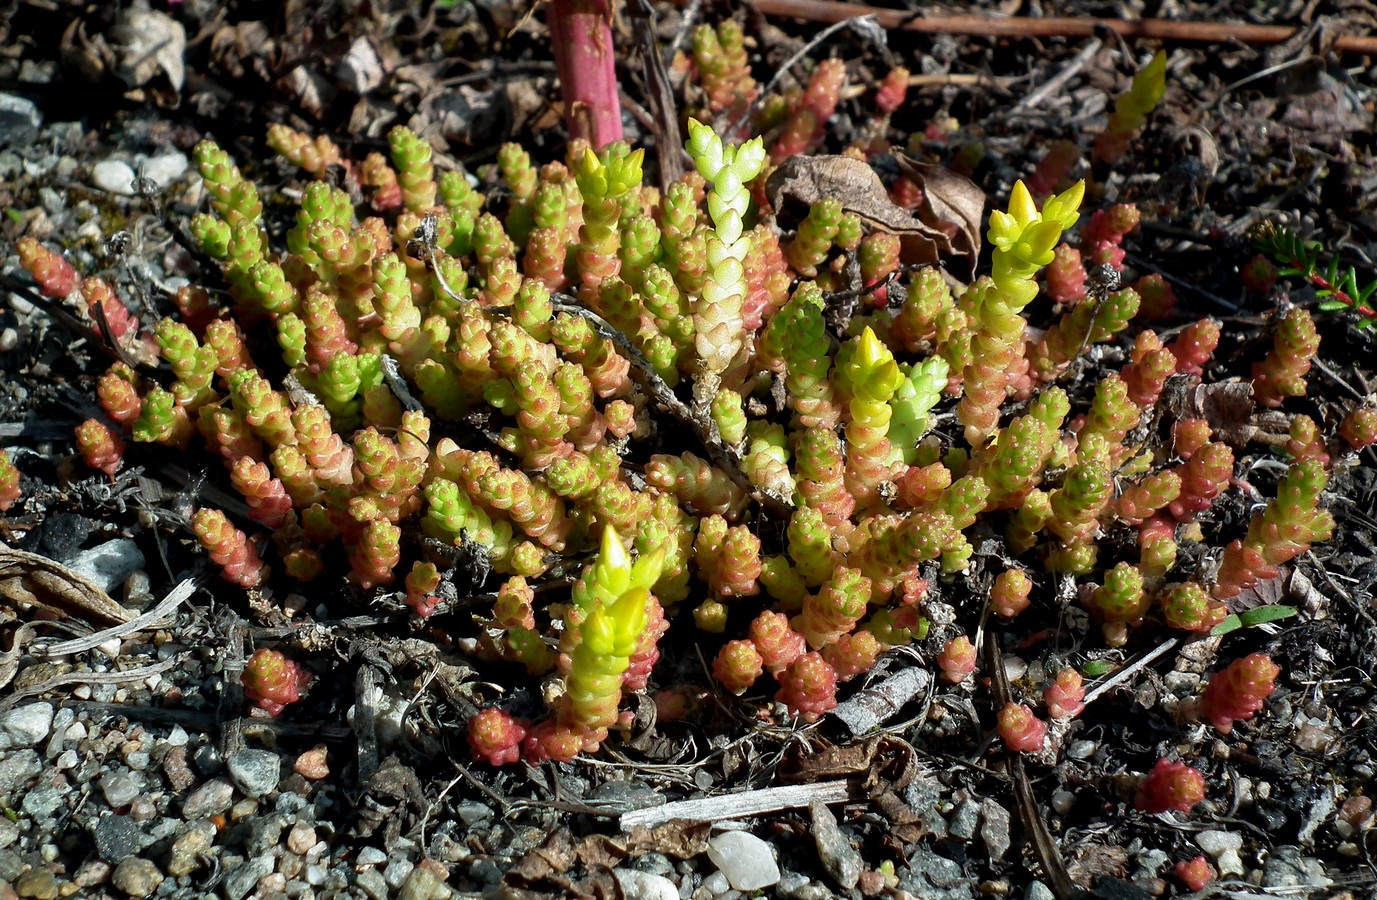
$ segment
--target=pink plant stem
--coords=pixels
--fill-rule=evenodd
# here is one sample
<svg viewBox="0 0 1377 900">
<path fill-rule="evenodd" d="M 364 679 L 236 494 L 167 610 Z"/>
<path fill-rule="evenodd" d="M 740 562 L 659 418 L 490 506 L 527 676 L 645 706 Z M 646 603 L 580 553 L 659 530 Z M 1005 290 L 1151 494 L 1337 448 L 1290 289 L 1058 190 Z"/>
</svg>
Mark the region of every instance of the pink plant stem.
<svg viewBox="0 0 1377 900">
<path fill-rule="evenodd" d="M 549 22 L 557 69 L 564 96 L 566 125 L 572 138 L 585 138 L 596 150 L 623 137 L 613 41 L 609 25 L 611 14 L 608 0 L 551 0 Z"/>
</svg>

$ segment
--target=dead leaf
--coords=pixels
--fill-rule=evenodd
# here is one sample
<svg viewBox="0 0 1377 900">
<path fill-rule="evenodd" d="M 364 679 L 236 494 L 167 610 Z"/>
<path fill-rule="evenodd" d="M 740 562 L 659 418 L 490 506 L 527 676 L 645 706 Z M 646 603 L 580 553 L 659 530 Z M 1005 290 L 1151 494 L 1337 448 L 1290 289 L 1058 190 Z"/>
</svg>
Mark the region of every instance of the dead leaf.
<svg viewBox="0 0 1377 900">
<path fill-rule="evenodd" d="M 884 791 L 873 797 L 872 802 L 879 813 L 885 817 L 888 823 L 883 838 L 895 852 L 903 853 L 904 845 L 914 843 L 921 839 L 928 833 L 922 819 L 914 809 L 895 791 Z"/>
<path fill-rule="evenodd" d="M 700 821 L 673 820 L 652 828 L 637 826 L 627 833 L 618 835 L 592 834 L 580 841 L 577 852 L 579 859 L 586 865 L 604 865 L 613 869 L 620 860 L 653 851 L 678 859 L 691 859 L 706 851 L 712 823 Z"/>
<path fill-rule="evenodd" d="M 382 83 L 385 74 L 382 62 L 369 39 L 360 35 L 353 42 L 336 67 L 335 75 L 347 90 L 357 95 L 364 95 L 376 88 Z"/>
<path fill-rule="evenodd" d="M 36 607 L 62 618 L 82 619 L 93 625 L 105 626 L 125 624 L 138 614 L 114 602 L 99 586 L 74 571 L 45 557 L 0 545 L 0 596 L 19 607 Z"/>
<path fill-rule="evenodd" d="M 1089 889 L 1099 877 L 1123 878 L 1128 872 L 1128 851 L 1124 848 L 1116 845 L 1090 844 L 1086 843 L 1075 847 L 1071 852 L 1071 858 L 1067 867 L 1071 879 L 1080 887 Z"/>
<path fill-rule="evenodd" d="M 968 272 L 952 271 L 963 280 L 970 280 L 982 246 L 981 227 L 987 198 L 984 192 L 969 179 L 941 166 L 922 163 L 902 155 L 897 157 L 900 171 L 923 190 L 923 199 L 917 211 L 919 217 L 927 224 L 948 233 L 959 254 L 968 261 L 971 268 Z"/>
<path fill-rule="evenodd" d="M 923 187 L 926 198 L 916 217 L 892 202 L 880 178 L 868 164 L 847 156 L 793 156 L 780 165 L 766 182 L 767 197 L 781 223 L 797 222 L 815 202 L 828 197 L 839 199 L 845 212 L 854 213 L 873 229 L 897 235 L 901 242 L 901 262 L 915 265 L 944 263 L 954 276 L 967 281 L 972 277 L 980 247 L 979 226 L 984 210 L 985 194 L 969 180 L 939 167 L 908 163 L 912 171 L 906 173 Z"/>
<path fill-rule="evenodd" d="M 185 79 L 183 58 L 186 45 L 186 33 L 182 24 L 164 13 L 147 9 L 127 8 L 121 11 L 110 31 L 110 37 L 118 53 L 119 63 L 114 73 L 132 88 L 142 87 L 161 72 L 165 74 L 174 91 L 180 92 Z"/>
<path fill-rule="evenodd" d="M 1244 380 L 1196 385 L 1183 389 L 1172 389 L 1170 383 L 1166 398 L 1167 407 L 1176 418 L 1203 418 L 1209 422 L 1216 438 L 1239 450 L 1251 441 L 1272 445 L 1284 445 L 1289 437 L 1289 417 L 1278 411 L 1257 411 L 1252 396 L 1252 384 Z"/>
<path fill-rule="evenodd" d="M 23 624 L 13 634 L 11 650 L 0 653 L 0 688 L 8 686 L 18 672 L 19 661 L 25 645 L 35 636 L 34 630 L 30 624 Z"/>
<path fill-rule="evenodd" d="M 867 793 L 878 787 L 902 791 L 917 773 L 917 760 L 912 746 L 898 737 L 887 734 L 879 734 L 859 742 L 845 745 L 825 745 L 806 748 L 798 744 L 791 745 L 780 764 L 780 776 L 783 781 L 794 783 L 812 783 L 844 777 L 863 775 Z"/>
<path fill-rule="evenodd" d="M 264 82 L 271 82 L 274 77 L 268 63 L 269 56 L 276 53 L 276 44 L 264 22 L 250 20 L 231 25 L 227 24 L 220 27 L 211 38 L 209 46 L 210 56 L 216 68 L 234 80 L 244 79 L 250 69 Z"/>
<path fill-rule="evenodd" d="M 525 884 L 535 884 L 549 877 L 567 872 L 577 860 L 577 852 L 572 835 L 567 827 L 560 827 L 552 831 L 541 846 L 529 852 L 518 861 L 509 874 L 518 878 Z"/>
</svg>

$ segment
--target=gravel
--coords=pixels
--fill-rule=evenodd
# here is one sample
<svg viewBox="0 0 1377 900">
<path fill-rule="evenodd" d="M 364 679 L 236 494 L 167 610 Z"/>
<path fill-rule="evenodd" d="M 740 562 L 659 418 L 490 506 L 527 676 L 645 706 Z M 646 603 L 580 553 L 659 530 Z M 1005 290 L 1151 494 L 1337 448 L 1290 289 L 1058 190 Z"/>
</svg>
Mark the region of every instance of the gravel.
<svg viewBox="0 0 1377 900">
<path fill-rule="evenodd" d="M 145 859 L 131 858 L 123 861 L 117 865 L 111 877 L 113 885 L 131 897 L 141 898 L 152 895 L 164 879 L 164 875 L 154 863 Z"/>
<path fill-rule="evenodd" d="M 31 143 L 38 135 L 42 122 L 42 116 L 36 104 L 26 98 L 7 93 L 0 93 L 0 147 L 13 146 L 17 147 Z"/>
<path fill-rule="evenodd" d="M 771 846 L 763 840 L 748 832 L 740 831 L 728 831 L 713 836 L 709 842 L 708 855 L 734 890 L 742 891 L 755 891 L 774 885 L 780 878 L 780 871 Z"/>
<path fill-rule="evenodd" d="M 33 747 L 48 736 L 52 729 L 54 718 L 54 705 L 46 702 L 37 702 L 14 708 L 0 714 L 0 750 L 28 747 Z"/>
<path fill-rule="evenodd" d="M 281 772 L 281 760 L 277 753 L 265 750 L 245 749 L 232 754 L 226 761 L 226 768 L 236 787 L 251 798 L 260 798 L 277 789 Z"/>
</svg>

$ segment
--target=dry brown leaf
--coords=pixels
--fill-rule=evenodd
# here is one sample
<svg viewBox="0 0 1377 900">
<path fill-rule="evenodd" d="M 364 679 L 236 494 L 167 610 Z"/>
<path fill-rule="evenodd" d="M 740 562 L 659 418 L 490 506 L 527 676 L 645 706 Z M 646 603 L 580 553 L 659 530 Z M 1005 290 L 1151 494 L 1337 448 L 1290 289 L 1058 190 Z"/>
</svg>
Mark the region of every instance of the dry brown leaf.
<svg viewBox="0 0 1377 900">
<path fill-rule="evenodd" d="M 654 851 L 676 859 L 691 859 L 707 851 L 711 823 L 680 821 L 675 820 L 652 828 L 637 826 L 627 833 L 618 835 L 592 834 L 579 841 L 577 851 L 578 859 L 587 867 L 602 866 L 614 869 L 621 860 Z"/>
<path fill-rule="evenodd" d="M 943 260 L 954 276 L 967 281 L 973 273 L 980 247 L 979 226 L 985 203 L 984 193 L 966 178 L 937 167 L 908 162 L 912 177 L 923 187 L 926 198 L 917 218 L 892 202 L 881 180 L 869 164 L 849 156 L 793 156 L 778 167 L 766 183 L 767 198 L 782 223 L 798 221 L 815 202 L 830 197 L 838 199 L 844 210 L 860 217 L 870 228 L 899 236 L 901 243 L 901 260 L 907 264 L 934 264 Z"/>
<path fill-rule="evenodd" d="M 1128 851 L 1122 847 L 1110 844 L 1083 844 L 1073 848 L 1067 868 L 1071 879 L 1080 887 L 1088 889 L 1101 877 L 1123 878 L 1128 872 Z"/>
<path fill-rule="evenodd" d="M 528 852 L 518 861 L 509 874 L 516 877 L 526 884 L 535 884 L 548 877 L 565 873 L 575 864 L 577 855 L 572 835 L 568 828 L 560 827 L 552 831 L 541 846 Z"/>
<path fill-rule="evenodd" d="M 263 81 L 271 81 L 274 77 L 268 64 L 269 57 L 276 52 L 276 45 L 266 25 L 259 21 L 246 21 L 231 25 L 227 24 L 220 27 L 211 38 L 209 48 L 211 58 L 216 67 L 231 78 L 237 80 L 245 77 L 250 69 Z"/>
<path fill-rule="evenodd" d="M 872 793 L 877 787 L 902 791 L 917 773 L 917 762 L 912 746 L 891 734 L 879 734 L 862 741 L 845 745 L 827 745 L 804 748 L 800 745 L 791 745 L 781 763 L 780 774 L 782 780 L 794 783 L 812 783 L 839 778 L 862 775 L 867 792 Z"/>
<path fill-rule="evenodd" d="M 0 545 L 0 597 L 19 607 L 36 607 L 63 618 L 81 619 L 94 626 L 123 625 L 138 615 L 116 603 L 98 586 L 74 571 L 45 557 Z"/>
<path fill-rule="evenodd" d="M 917 211 L 919 218 L 929 225 L 940 229 L 948 234 L 957 250 L 959 258 L 969 263 L 969 270 L 962 270 L 949 267 L 956 276 L 968 281 L 972 278 L 982 244 L 981 225 L 987 198 L 984 192 L 969 179 L 941 166 L 921 163 L 904 156 L 898 156 L 899 169 L 923 190 L 923 199 Z"/>
<path fill-rule="evenodd" d="M 1251 382 L 1233 381 L 1196 385 L 1180 393 L 1172 392 L 1167 395 L 1167 406 L 1176 418 L 1203 418 L 1209 422 L 1215 437 L 1236 449 L 1240 449 L 1250 442 L 1255 441 L 1270 445 L 1284 444 L 1289 436 L 1289 418 L 1283 413 L 1267 410 L 1257 411 L 1253 400 Z"/>
<path fill-rule="evenodd" d="M 119 63 L 114 73 L 131 88 L 141 87 L 160 74 L 165 75 L 175 92 L 180 92 L 185 79 L 184 55 L 186 44 L 186 33 L 182 24 L 167 14 L 154 10 L 127 8 L 119 13 L 109 33 L 111 41 L 119 56 Z"/>
</svg>

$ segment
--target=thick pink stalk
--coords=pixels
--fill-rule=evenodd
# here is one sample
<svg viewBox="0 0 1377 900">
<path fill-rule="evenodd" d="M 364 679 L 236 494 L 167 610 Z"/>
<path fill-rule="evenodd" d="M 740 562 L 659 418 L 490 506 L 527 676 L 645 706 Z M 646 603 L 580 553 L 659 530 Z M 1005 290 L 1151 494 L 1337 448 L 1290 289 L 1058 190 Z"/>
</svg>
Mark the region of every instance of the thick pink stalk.
<svg viewBox="0 0 1377 900">
<path fill-rule="evenodd" d="M 614 49 L 610 27 L 611 12 L 608 0 L 552 0 L 549 9 L 549 24 L 557 68 L 565 103 L 565 121 L 571 138 L 586 138 L 595 150 L 623 138 Z"/>
</svg>

